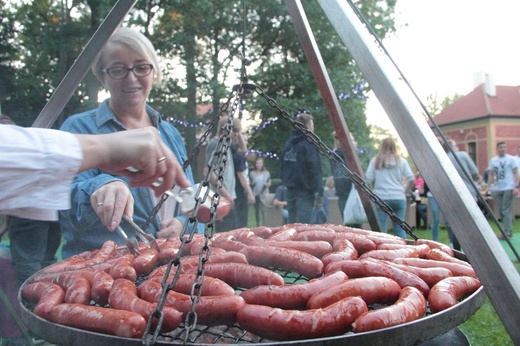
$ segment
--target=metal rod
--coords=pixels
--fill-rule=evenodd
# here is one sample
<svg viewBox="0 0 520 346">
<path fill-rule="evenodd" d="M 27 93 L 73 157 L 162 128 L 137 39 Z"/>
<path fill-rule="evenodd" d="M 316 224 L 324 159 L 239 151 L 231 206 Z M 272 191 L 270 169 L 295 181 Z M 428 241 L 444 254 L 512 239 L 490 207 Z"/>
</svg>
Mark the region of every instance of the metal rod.
<svg viewBox="0 0 520 346">
<path fill-rule="evenodd" d="M 349 135 L 349 131 L 340 106 L 318 47 L 302 6 L 299 0 L 286 0 L 287 7 L 294 24 L 311 69 L 317 83 L 328 112 L 329 117 L 332 122 L 341 146 L 347 166 L 351 171 L 356 173 L 364 179 L 364 174 L 354 145 Z M 376 210 L 374 205 L 366 194 L 362 192 L 359 194 L 363 204 L 372 231 L 380 231 L 381 229 Z"/>
<path fill-rule="evenodd" d="M 318 0 L 321 6 L 355 60 L 357 65 L 368 81 L 404 143 L 414 161 L 427 181 L 431 190 L 449 222 L 483 285 L 490 299 L 512 340 L 516 343 L 520 342 L 520 287 L 520 275 L 505 252 L 487 221 L 430 128 L 422 116 L 421 108 L 411 91 L 400 78 L 395 68 L 384 54 L 346 1 Z"/>
<path fill-rule="evenodd" d="M 93 60 L 106 43 L 109 38 L 121 23 L 127 14 L 134 6 L 136 0 L 119 0 L 114 6 L 110 12 L 76 60 L 60 83 L 58 87 L 40 113 L 32 126 L 42 128 L 50 128 L 56 120 L 88 71 Z"/>
</svg>

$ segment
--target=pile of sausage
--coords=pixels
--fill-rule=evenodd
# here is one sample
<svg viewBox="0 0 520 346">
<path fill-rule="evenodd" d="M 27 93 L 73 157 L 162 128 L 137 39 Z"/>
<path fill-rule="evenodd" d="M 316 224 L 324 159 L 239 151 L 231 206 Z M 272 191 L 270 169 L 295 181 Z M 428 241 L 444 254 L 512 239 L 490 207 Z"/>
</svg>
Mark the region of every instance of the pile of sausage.
<svg viewBox="0 0 520 346">
<path fill-rule="evenodd" d="M 249 332 L 269 340 L 293 340 L 334 336 L 352 332 L 357 333 L 384 328 L 408 322 L 449 308 L 476 291 L 481 285 L 469 263 L 455 258 L 452 250 L 446 245 L 429 240 L 417 240 L 412 244 L 392 235 L 335 225 L 293 224 L 275 228 L 261 227 L 239 229 L 214 235 L 209 241 L 211 253 L 204 267 L 204 280 L 196 307 L 197 323 L 208 326 L 237 324 Z M 175 285 L 168 293 L 163 311 L 162 333 L 168 333 L 178 328 L 192 308 L 192 290 L 199 263 L 199 254 L 206 241 L 203 235 L 197 235 L 184 248 L 183 254 L 178 254 L 180 239 L 159 240 L 160 251 L 143 247 L 136 258 L 127 249 L 109 241 L 101 249 L 84 253 L 54 264 L 37 273 L 21 288 L 24 300 L 34 304 L 34 314 L 55 323 L 122 337 L 139 338 L 143 336 L 148 319 L 154 314 L 160 296 L 168 262 L 180 255 L 182 262 L 167 275 L 170 283 L 177 268 L 180 272 Z M 296 273 L 310 280 L 289 284 L 275 269 Z M 158 322 L 152 316 L 152 326 Z"/>
</svg>

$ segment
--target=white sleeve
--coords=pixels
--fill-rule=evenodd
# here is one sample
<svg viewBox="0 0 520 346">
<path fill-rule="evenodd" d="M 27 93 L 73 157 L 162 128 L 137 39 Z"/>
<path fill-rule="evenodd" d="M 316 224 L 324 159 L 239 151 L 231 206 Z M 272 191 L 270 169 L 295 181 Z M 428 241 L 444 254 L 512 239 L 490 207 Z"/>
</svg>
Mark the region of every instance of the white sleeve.
<svg viewBox="0 0 520 346">
<path fill-rule="evenodd" d="M 70 185 L 83 159 L 83 154 L 81 146 L 77 138 L 72 133 L 56 130 L 32 128 L 25 128 L 9 125 L 0 125 L 0 180 L 2 184 L 0 191 L 0 213 L 41 220 L 55 220 L 57 216 L 57 210 L 64 210 L 70 208 Z"/>
</svg>

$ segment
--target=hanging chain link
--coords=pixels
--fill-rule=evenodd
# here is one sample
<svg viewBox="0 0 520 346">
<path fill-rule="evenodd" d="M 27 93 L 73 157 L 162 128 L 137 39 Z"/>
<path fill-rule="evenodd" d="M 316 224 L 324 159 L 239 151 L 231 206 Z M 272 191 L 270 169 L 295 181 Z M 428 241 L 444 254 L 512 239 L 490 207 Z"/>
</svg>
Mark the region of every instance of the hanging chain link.
<svg viewBox="0 0 520 346">
<path fill-rule="evenodd" d="M 419 239 L 413 232 L 412 228 L 406 222 L 402 220 L 396 215 L 391 207 L 373 192 L 361 177 L 356 173 L 349 170 L 346 166 L 341 158 L 323 143 L 317 135 L 310 131 L 301 123 L 295 122 L 289 114 L 285 111 L 270 97 L 259 86 L 255 86 L 255 91 L 266 100 L 269 105 L 278 111 L 281 116 L 292 124 L 294 128 L 301 131 L 307 140 L 315 146 L 321 154 L 325 156 L 336 164 L 341 172 L 353 182 L 355 186 L 364 192 L 369 198 L 373 202 L 377 205 L 395 222 L 404 229 L 406 233 L 415 240 Z"/>
<path fill-rule="evenodd" d="M 190 163 L 199 153 L 201 147 L 206 141 L 218 123 L 222 114 L 228 115 L 228 121 L 224 126 L 226 130 L 220 138 L 212 157 L 208 165 L 208 171 L 204 179 L 200 183 L 194 197 L 195 203 L 193 210 L 187 217 L 180 235 L 181 242 L 176 257 L 169 261 L 163 278 L 161 282 L 162 292 L 154 312 L 150 315 L 145 332 L 141 341 L 143 345 L 152 345 L 156 343 L 163 320 L 163 309 L 168 292 L 174 288 L 182 269 L 182 262 L 180 258 L 184 251 L 185 245 L 191 241 L 197 232 L 199 222 L 196 217 L 200 208 L 206 201 L 210 192 L 211 173 L 216 174 L 215 191 L 211 198 L 210 214 L 209 221 L 205 226 L 204 235 L 205 241 L 200 251 L 197 271 L 191 288 L 190 297 L 192 302 L 190 311 L 186 315 L 184 324 L 185 328 L 184 343 L 187 343 L 191 331 L 195 329 L 197 322 L 196 306 L 201 296 L 201 288 L 204 278 L 204 265 L 209 259 L 210 254 L 209 241 L 214 233 L 215 218 L 220 200 L 220 191 L 223 185 L 225 168 L 227 161 L 232 159 L 229 155 L 231 143 L 231 137 L 233 117 L 240 103 L 241 96 L 244 92 L 243 86 L 239 85 L 231 92 L 226 103 L 221 106 L 219 114 L 214 117 L 194 148 L 189 157 L 183 164 L 183 169 L 186 170 Z M 164 193 L 161 199 L 151 213 L 145 224 L 149 224 L 169 195 Z M 155 317 L 157 321 L 152 338 L 148 337 L 152 328 L 152 321 Z M 177 267 L 171 281 L 167 282 L 173 266 Z M 230 104 L 232 105 L 231 110 L 227 111 Z"/>
</svg>

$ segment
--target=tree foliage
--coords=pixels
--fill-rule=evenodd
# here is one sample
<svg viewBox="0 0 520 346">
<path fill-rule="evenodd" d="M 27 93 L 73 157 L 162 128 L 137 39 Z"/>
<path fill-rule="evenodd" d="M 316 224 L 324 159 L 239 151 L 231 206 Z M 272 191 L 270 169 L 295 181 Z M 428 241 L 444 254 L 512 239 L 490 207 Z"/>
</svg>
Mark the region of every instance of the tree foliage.
<svg viewBox="0 0 520 346">
<path fill-rule="evenodd" d="M 221 105 L 228 97 L 233 85 L 246 81 L 259 86 L 283 109 L 292 115 L 301 110 L 309 110 L 315 116 L 316 132 L 328 146 L 332 145 L 332 126 L 315 81 L 310 70 L 294 27 L 283 0 L 252 1 L 248 0 L 225 1 L 217 0 L 138 0 L 123 24 L 135 27 L 150 37 L 163 61 L 161 68 L 165 76 L 163 87 L 150 94 L 150 103 L 167 117 L 172 117 L 185 139 L 189 151 L 194 146 L 203 128 L 200 124 L 219 113 Z M 116 1 L 112 0 L 34 0 L 3 3 L 0 39 L 0 68 L 4 78 L 0 84 L 2 112 L 11 116 L 21 125 L 30 126 L 86 44 Z M 369 88 L 347 49 L 340 40 L 317 2 L 313 0 L 303 0 L 302 4 L 311 26 L 336 92 L 340 96 L 340 104 L 350 131 L 354 134 L 361 148 L 372 148 L 371 129 L 366 123 L 365 110 L 365 95 Z M 250 147 L 263 153 L 280 154 L 283 144 L 292 130 L 290 123 L 279 118 L 276 110 L 258 94 L 254 94 L 243 101 L 243 124 L 261 125 L 250 129 Z M 354 3 L 381 38 L 394 31 L 393 22 L 394 0 L 363 0 Z M 89 73 L 73 95 L 57 122 L 56 127 L 69 115 L 95 107 L 101 86 Z M 211 104 L 213 111 L 201 117 L 196 111 L 199 104 Z M 278 163 L 275 159 L 265 161 L 269 168 L 276 172 Z"/>
</svg>

